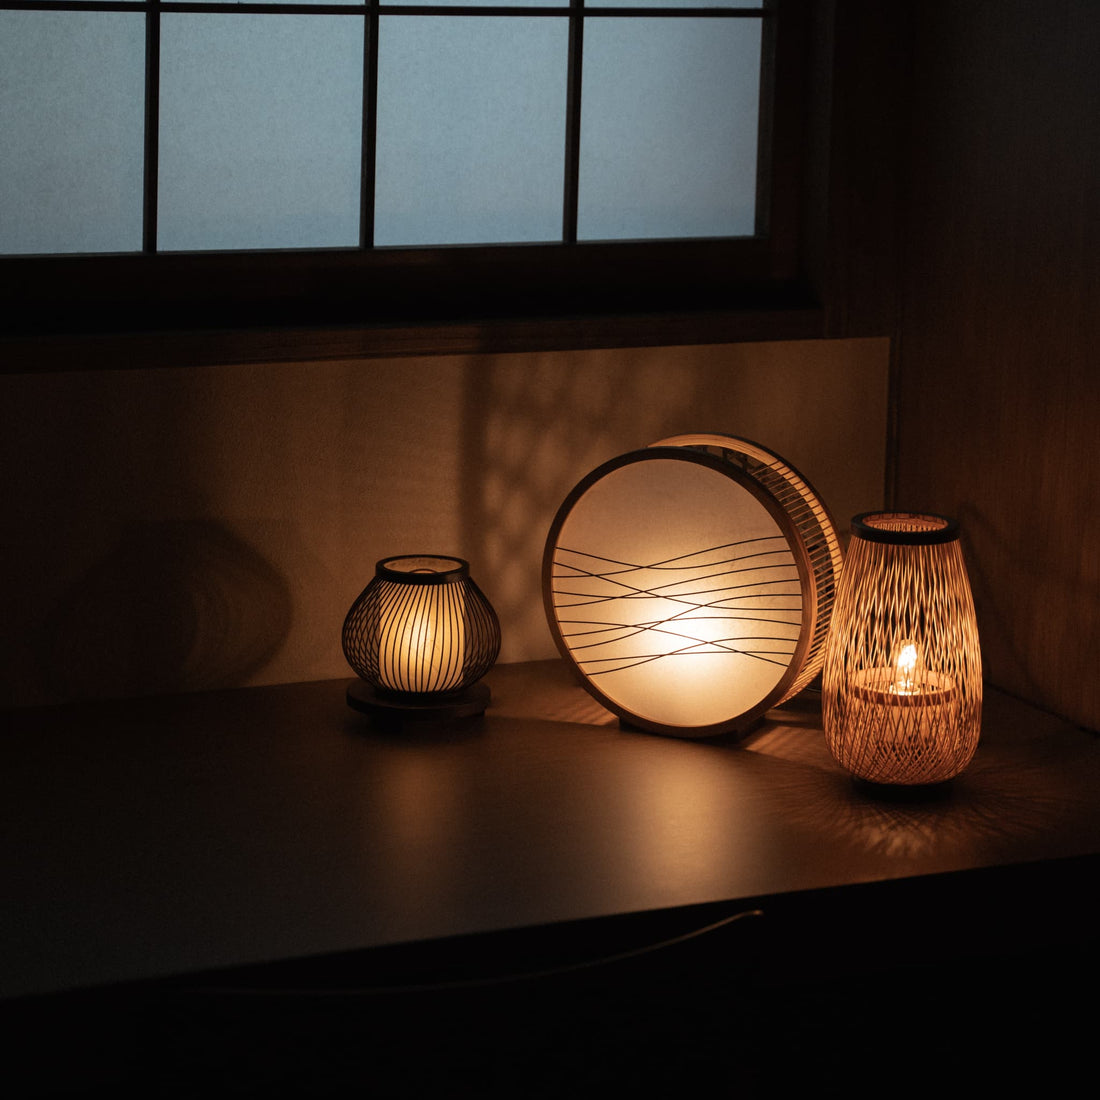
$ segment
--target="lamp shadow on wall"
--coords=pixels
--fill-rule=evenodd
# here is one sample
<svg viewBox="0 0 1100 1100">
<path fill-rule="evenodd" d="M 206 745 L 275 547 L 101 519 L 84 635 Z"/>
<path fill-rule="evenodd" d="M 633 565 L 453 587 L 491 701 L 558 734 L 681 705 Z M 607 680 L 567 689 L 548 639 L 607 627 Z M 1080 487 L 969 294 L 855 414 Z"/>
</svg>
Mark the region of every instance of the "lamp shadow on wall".
<svg viewBox="0 0 1100 1100">
<path fill-rule="evenodd" d="M 698 370 L 691 364 L 677 371 L 673 352 L 573 353 L 472 357 L 466 372 L 460 478 L 461 539 L 475 574 L 506 628 L 501 661 L 541 659 L 555 653 L 543 609 L 541 582 L 542 553 L 551 521 L 568 492 L 586 472 L 615 455 L 650 444 L 671 426 L 680 424 L 700 402 Z"/>
<path fill-rule="evenodd" d="M 288 580 L 261 555 L 222 524 L 208 519 L 146 523 L 131 528 L 107 557 L 96 564 L 62 597 L 53 616 L 46 622 L 42 653 L 55 697 L 65 700 L 124 697 L 216 689 L 244 684 L 276 655 L 290 631 L 294 611 Z"/>
<path fill-rule="evenodd" d="M 545 541 L 556 511 L 579 480 L 607 460 L 677 434 L 701 432 L 726 433 L 752 439 L 787 456 L 823 494 L 834 515 L 852 515 L 881 500 L 886 414 L 887 344 L 884 340 L 636 347 L 472 355 L 461 361 L 461 406 L 455 484 L 461 549 L 501 618 L 504 633 L 501 660 L 506 663 L 557 655 L 543 609 L 540 572 Z M 509 343 L 508 332 L 494 329 L 494 339 Z M 882 437 L 866 426 L 882 423 Z"/>
</svg>

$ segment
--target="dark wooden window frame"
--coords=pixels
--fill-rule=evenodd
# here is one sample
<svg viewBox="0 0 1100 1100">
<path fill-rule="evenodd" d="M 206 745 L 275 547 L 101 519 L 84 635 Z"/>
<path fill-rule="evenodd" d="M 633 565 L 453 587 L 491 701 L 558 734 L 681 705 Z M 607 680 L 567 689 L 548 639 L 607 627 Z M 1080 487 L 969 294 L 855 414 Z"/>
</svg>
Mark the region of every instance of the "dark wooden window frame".
<svg viewBox="0 0 1100 1100">
<path fill-rule="evenodd" d="M 767 0 L 764 35 L 775 37 L 763 78 L 774 93 L 764 99 L 760 233 L 752 238 L 396 249 L 8 257 L 0 259 L 0 293 L 6 305 L 0 337 L 3 370 L 65 369 L 524 350 L 533 348 L 598 347 L 812 337 L 825 334 L 815 261 L 821 247 L 824 190 L 814 135 L 822 116 L 819 93 L 822 13 L 832 6 L 815 0 Z"/>
</svg>

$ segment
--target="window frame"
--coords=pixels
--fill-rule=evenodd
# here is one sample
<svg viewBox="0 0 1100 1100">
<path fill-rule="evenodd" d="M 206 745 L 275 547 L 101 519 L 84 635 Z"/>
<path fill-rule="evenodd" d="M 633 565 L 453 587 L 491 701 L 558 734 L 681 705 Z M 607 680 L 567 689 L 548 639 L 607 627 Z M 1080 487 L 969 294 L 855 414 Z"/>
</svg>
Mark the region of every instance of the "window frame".
<svg viewBox="0 0 1100 1100">
<path fill-rule="evenodd" d="M 24 256 L 0 256 L 0 290 L 7 305 L 0 335 L 16 358 L 36 344 L 42 364 L 61 367 L 82 338 L 127 334 L 137 360 L 212 362 L 354 354 L 421 354 L 436 350 L 514 350 L 528 346 L 583 347 L 820 334 L 820 315 L 810 288 L 806 215 L 814 197 L 806 142 L 813 3 L 802 0 L 764 0 L 758 231 L 754 237 L 442 247 Z M 167 360 L 157 334 L 187 334 Z"/>
</svg>

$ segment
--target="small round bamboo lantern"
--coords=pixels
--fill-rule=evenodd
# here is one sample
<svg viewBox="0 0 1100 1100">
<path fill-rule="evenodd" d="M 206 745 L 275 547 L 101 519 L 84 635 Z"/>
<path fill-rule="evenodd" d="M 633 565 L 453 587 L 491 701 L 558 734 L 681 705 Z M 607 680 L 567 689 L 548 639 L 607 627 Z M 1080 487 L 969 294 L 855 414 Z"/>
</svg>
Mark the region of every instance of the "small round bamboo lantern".
<svg viewBox="0 0 1100 1100">
<path fill-rule="evenodd" d="M 826 649 L 823 677 L 823 716 L 827 746 L 837 761 L 857 778 L 880 784 L 919 785 L 944 781 L 960 773 L 971 760 L 979 740 L 982 696 L 981 661 L 974 607 L 955 522 L 940 515 L 876 511 L 855 516 Z"/>
<path fill-rule="evenodd" d="M 407 719 L 468 716 L 484 711 L 491 697 L 487 686 L 477 683 L 496 661 L 501 641 L 499 622 L 493 609 L 470 575 L 468 563 L 462 559 L 435 555 L 413 555 L 384 559 L 376 564 L 376 574 L 349 610 L 342 629 L 342 644 L 346 660 L 361 679 L 348 686 L 347 701 L 354 708 L 370 714 Z"/>
</svg>

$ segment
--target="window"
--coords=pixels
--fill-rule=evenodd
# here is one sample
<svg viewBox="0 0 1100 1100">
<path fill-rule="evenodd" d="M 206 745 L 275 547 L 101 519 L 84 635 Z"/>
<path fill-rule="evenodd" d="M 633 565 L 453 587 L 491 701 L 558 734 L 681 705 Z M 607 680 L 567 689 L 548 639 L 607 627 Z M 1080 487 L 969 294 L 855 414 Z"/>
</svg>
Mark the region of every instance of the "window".
<svg viewBox="0 0 1100 1100">
<path fill-rule="evenodd" d="M 81 329 L 141 325 L 313 323 L 498 315 L 708 305 L 789 276 L 795 202 L 775 178 L 776 149 L 793 149 L 792 96 L 772 94 L 782 55 L 776 7 L 711 0 L 601 0 L 601 7 L 531 0 L 343 3 L 320 0 L 234 4 L 194 0 L 0 0 L 0 276 L 18 307 L 16 327 Z"/>
</svg>

